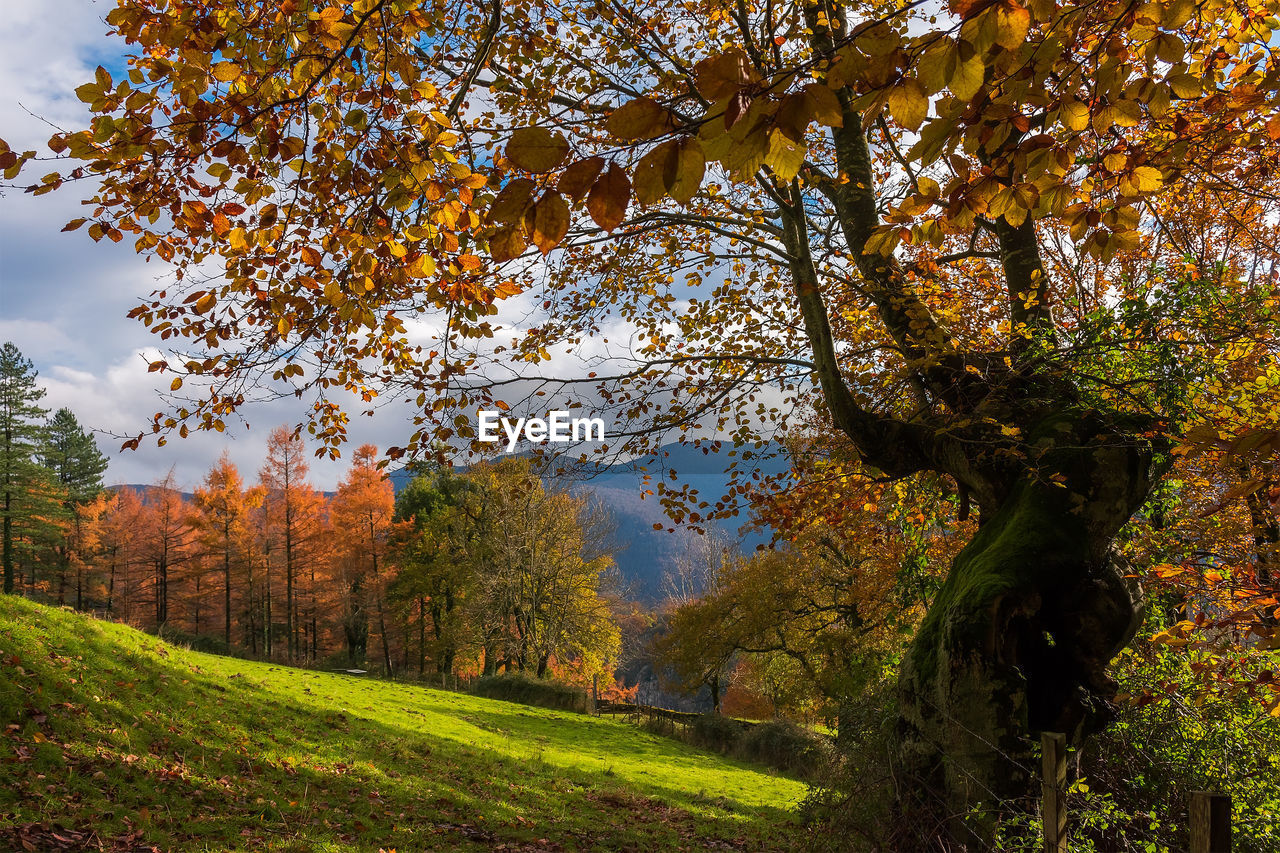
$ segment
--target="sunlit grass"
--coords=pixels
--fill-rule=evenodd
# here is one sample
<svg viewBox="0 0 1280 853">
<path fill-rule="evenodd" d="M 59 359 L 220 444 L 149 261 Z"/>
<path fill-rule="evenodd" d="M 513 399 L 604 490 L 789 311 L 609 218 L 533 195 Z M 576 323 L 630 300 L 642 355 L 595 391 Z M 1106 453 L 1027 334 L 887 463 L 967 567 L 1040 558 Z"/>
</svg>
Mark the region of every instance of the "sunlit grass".
<svg viewBox="0 0 1280 853">
<path fill-rule="evenodd" d="M 805 790 L 801 783 L 649 734 L 623 723 L 441 691 L 206 655 L 177 648 L 130 629 L 0 596 L 0 847 L 24 825 L 97 832 L 105 840 L 141 830 L 143 840 L 167 850 L 472 850 L 510 844 L 515 849 L 625 850 L 786 849 L 797 832 L 791 810 Z"/>
</svg>

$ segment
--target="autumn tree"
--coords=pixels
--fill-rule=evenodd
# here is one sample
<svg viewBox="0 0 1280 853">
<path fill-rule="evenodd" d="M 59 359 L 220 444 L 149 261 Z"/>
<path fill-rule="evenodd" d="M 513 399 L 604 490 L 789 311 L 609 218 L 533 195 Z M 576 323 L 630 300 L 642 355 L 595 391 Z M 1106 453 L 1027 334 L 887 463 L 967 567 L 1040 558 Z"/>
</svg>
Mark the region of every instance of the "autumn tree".
<svg viewBox="0 0 1280 853">
<path fill-rule="evenodd" d="M 202 393 L 155 418 L 155 432 L 221 428 L 253 384 L 269 392 L 318 392 L 311 425 L 325 443 L 341 440 L 344 418 L 323 390 L 334 383 L 364 394 L 412 388 L 423 410 L 410 449 L 472 428 L 447 416 L 503 393 L 487 355 L 520 365 L 538 389 L 591 390 L 583 404 L 614 407 L 631 451 L 665 430 L 715 428 L 742 442 L 771 429 L 795 429 L 792 404 L 812 400 L 872 477 L 945 476 L 980 522 L 926 614 L 901 671 L 901 750 L 915 796 L 904 806 L 938 818 L 937 831 L 963 842 L 992 832 L 990 819 L 966 828 L 958 818 L 987 798 L 1012 799 L 1027 790 L 1033 733 L 1057 729 L 1078 745 L 1109 718 L 1113 686 L 1104 668 L 1135 631 L 1141 599 L 1112 543 L 1169 468 L 1171 437 L 1195 421 L 1182 388 L 1218 376 L 1227 341 L 1254 340 L 1254 358 L 1275 359 L 1272 242 L 1238 240 L 1204 267 L 1168 261 L 1181 218 L 1209 196 L 1203 228 L 1234 224 L 1263 235 L 1274 220 L 1278 84 L 1271 3 L 1177 0 L 1146 3 L 952 2 L 946 8 L 821 2 L 687 5 L 661 0 L 621 5 L 460 4 L 446 17 L 416 3 L 310 7 L 255 3 L 165 7 L 123 0 L 107 22 L 135 48 L 129 81 L 102 70 L 79 93 L 95 112 L 92 128 L 50 140 L 85 165 L 41 179 L 39 193 L 86 174 L 103 178 L 89 232 L 96 239 L 136 235 L 137 249 L 174 263 L 181 278 L 134 312 L 166 341 L 179 337 L 205 347 L 152 365 L 208 379 Z M 623 362 L 561 385 L 534 370 L 556 345 L 611 335 L 616 323 L 629 331 Z M 492 299 L 526 290 L 544 314 L 495 347 Z M 440 309 L 442 339 L 422 348 L 405 333 L 402 314 Z M 35 155 L 0 149 L 10 180 Z M 202 281 L 195 266 L 216 256 L 227 277 Z M 464 111 L 469 86 L 488 86 L 486 103 Z M 473 173 L 489 170 L 493 200 Z M 477 248 L 496 262 L 482 271 Z"/>
<path fill-rule="evenodd" d="M 310 593 L 314 595 L 314 575 L 318 560 L 316 552 L 321 528 L 321 497 L 306 479 L 309 469 L 304 442 L 286 427 L 278 427 L 271 432 L 267 447 L 267 458 L 260 472 L 260 479 L 265 491 L 265 517 L 270 533 L 277 535 L 282 552 L 285 586 L 286 653 L 291 662 L 310 652 L 303 640 L 304 629 L 309 628 L 312 652 L 316 645 L 316 624 L 313 605 L 310 609 L 311 621 L 308 627 L 300 621 L 304 572 L 311 575 Z"/>
<path fill-rule="evenodd" d="M 134 604 L 139 580 L 132 571 L 141 559 L 141 521 L 144 511 L 142 499 L 136 490 L 129 488 L 116 489 L 106 511 L 97 519 L 100 561 L 105 564 L 107 574 L 106 611 L 113 617 L 132 625 L 135 616 Z"/>
<path fill-rule="evenodd" d="M 1262 358 L 1274 359 L 1274 286 L 1237 271 L 1272 267 L 1266 214 L 1245 217 L 1255 241 L 1230 251 L 1207 276 L 1160 256 L 1165 219 L 1201 192 L 1216 195 L 1204 227 L 1233 218 L 1249 197 L 1273 199 L 1275 72 L 1267 50 L 1269 12 L 1206 2 L 1089 5 L 954 3 L 947 15 L 811 3 L 790 19 L 768 8 L 723 10 L 704 25 L 673 4 L 651 4 L 590 28 L 569 27 L 532 56 L 512 39 L 493 62 L 497 105 L 538 125 L 512 135 L 505 150 L 512 176 L 490 210 L 499 257 L 516 257 L 527 240 L 542 250 L 565 246 L 565 261 L 553 270 L 551 319 L 516 348 L 527 355 L 598 327 L 602 302 L 638 327 L 637 366 L 597 392 L 627 415 L 675 427 L 705 422 L 708 408 L 746 439 L 764 387 L 803 396 L 810 377 L 846 449 L 878 477 L 944 474 L 979 517 L 978 531 L 953 563 L 901 669 L 902 753 L 926 831 L 978 844 L 994 823 L 990 815 L 969 827 L 956 818 L 990 795 L 1011 802 L 1026 788 L 1031 733 L 1056 729 L 1079 743 L 1109 719 L 1113 687 L 1105 667 L 1137 630 L 1140 596 L 1112 542 L 1171 464 L 1169 435 L 1194 421 L 1183 389 L 1222 371 L 1219 340 L 1257 340 Z M 705 34 L 705 58 L 685 62 L 681 42 L 694 30 Z M 558 210 L 585 200 L 589 219 L 575 230 Z M 700 295 L 681 301 L 670 281 L 678 274 Z M 588 48 L 600 53 L 578 73 L 565 70 Z M 1144 220 L 1142 213 L 1165 201 L 1174 207 Z M 632 75 L 647 67 L 640 98 Z"/>
<path fill-rule="evenodd" d="M 385 672 L 390 676 L 394 671 L 385 609 L 388 542 L 395 512 L 395 496 L 391 482 L 378 466 L 378 454 L 375 446 L 367 444 L 357 449 L 348 473 L 340 483 L 331 505 L 340 578 L 343 588 L 344 630 L 352 663 L 367 641 L 368 629 L 364 614 L 365 602 L 371 598 L 377 618 Z"/>
<path fill-rule="evenodd" d="M 206 549 L 216 555 L 222 570 L 224 601 L 224 642 L 230 648 L 233 616 L 232 597 L 232 562 L 238 563 L 243 552 L 243 543 L 248 534 L 246 528 L 252 497 L 246 492 L 243 479 L 225 451 L 206 475 L 204 485 L 195 490 L 194 502 Z"/>
<path fill-rule="evenodd" d="M 484 532 L 477 542 L 484 559 L 476 562 L 476 590 L 470 601 L 479 622 L 490 628 L 485 640 L 485 669 L 490 671 L 497 656 L 522 671 L 530 670 L 544 677 L 553 658 L 581 658 L 600 668 L 616 657 L 619 639 L 604 593 L 606 573 L 614 563 L 605 543 L 594 538 L 587 500 L 543 484 L 528 460 L 507 459 L 475 467 L 468 475 L 484 496 L 480 520 Z"/>
<path fill-rule="evenodd" d="M 194 535 L 190 505 L 177 487 L 174 473 L 171 469 L 160 482 L 144 491 L 138 521 L 137 539 L 143 560 L 150 565 L 154 626 L 158 629 L 164 628 L 170 620 L 171 586 L 177 579 L 176 574 L 190 559 Z"/>
</svg>

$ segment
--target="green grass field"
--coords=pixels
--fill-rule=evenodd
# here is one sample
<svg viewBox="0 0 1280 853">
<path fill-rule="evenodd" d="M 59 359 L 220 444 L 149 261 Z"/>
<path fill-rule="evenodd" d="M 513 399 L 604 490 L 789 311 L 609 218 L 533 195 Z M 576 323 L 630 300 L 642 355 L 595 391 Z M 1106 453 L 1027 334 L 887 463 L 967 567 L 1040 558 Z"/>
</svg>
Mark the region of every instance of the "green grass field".
<svg viewBox="0 0 1280 853">
<path fill-rule="evenodd" d="M 792 813 L 805 785 L 617 722 L 440 691 L 194 653 L 130 629 L 0 595 L 0 849 L 71 849 L 100 840 L 106 849 L 343 851 L 498 850 L 519 851 L 786 850 L 804 847 Z"/>
</svg>

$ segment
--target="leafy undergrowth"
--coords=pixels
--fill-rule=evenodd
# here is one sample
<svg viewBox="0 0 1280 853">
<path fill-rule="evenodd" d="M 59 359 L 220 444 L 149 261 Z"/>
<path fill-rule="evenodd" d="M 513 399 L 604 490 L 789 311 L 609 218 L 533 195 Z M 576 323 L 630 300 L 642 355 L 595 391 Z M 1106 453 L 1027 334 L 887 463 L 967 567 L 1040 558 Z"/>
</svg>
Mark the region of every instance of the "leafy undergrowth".
<svg viewBox="0 0 1280 853">
<path fill-rule="evenodd" d="M 787 850 L 803 845 L 791 808 L 805 792 L 802 784 L 611 721 L 440 691 L 192 653 L 130 629 L 0 595 L 0 848 L 11 849 L 202 850 L 505 850 L 512 851 Z"/>
</svg>

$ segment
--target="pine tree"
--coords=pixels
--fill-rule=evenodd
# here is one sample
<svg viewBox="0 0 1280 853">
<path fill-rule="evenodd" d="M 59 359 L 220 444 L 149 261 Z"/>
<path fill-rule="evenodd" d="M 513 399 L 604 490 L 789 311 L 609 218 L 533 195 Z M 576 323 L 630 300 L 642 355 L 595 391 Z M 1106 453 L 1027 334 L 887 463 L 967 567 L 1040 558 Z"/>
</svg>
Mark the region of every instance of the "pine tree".
<svg viewBox="0 0 1280 853">
<path fill-rule="evenodd" d="M 56 553 L 59 578 L 57 586 L 57 602 L 65 604 L 68 576 L 74 565 L 76 609 L 82 609 L 84 605 L 85 569 L 90 565 L 83 550 L 88 539 L 84 526 L 87 516 L 84 511 L 103 490 L 102 475 L 107 467 L 107 460 L 97 446 L 92 434 L 84 430 L 71 410 L 63 407 L 47 422 L 40 453 L 42 463 L 59 485 L 63 495 L 61 519 L 63 530 L 53 549 Z"/>
<path fill-rule="evenodd" d="M 103 487 L 102 476 L 109 462 L 99 449 L 91 433 L 82 429 L 73 412 L 65 407 L 59 409 L 48 422 L 41 455 L 44 465 L 52 471 L 68 492 L 71 501 L 82 504 L 92 500 Z"/>
<path fill-rule="evenodd" d="M 12 342 L 6 342 L 0 350 L 0 516 L 3 528 L 3 573 L 5 594 L 14 592 L 15 570 L 15 520 L 19 528 L 38 514 L 31 497 L 46 494 L 48 490 L 38 487 L 43 479 L 36 457 L 43 433 L 42 420 L 48 411 L 37 404 L 46 392 L 36 384 L 38 373 Z"/>
</svg>

